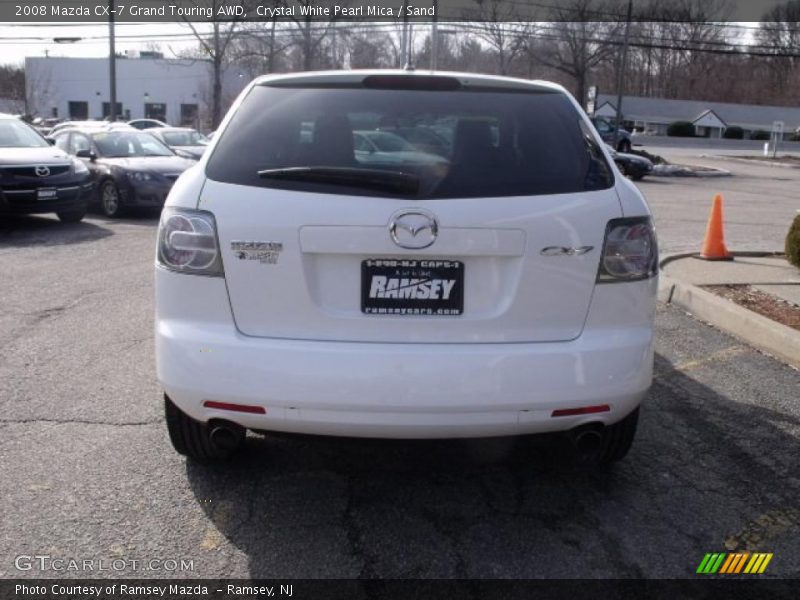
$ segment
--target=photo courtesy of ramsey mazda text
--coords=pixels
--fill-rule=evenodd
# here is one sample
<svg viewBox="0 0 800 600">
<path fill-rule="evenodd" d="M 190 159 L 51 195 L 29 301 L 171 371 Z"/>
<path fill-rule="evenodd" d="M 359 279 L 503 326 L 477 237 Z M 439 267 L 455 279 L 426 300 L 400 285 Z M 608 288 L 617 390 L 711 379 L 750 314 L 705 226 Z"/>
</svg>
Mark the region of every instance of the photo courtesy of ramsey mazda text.
<svg viewBox="0 0 800 600">
<path fill-rule="evenodd" d="M 457 438 L 563 432 L 572 440 L 577 458 L 598 466 L 620 460 L 632 446 L 641 404 L 652 382 L 654 319 L 658 264 L 655 232 L 647 204 L 635 186 L 622 175 L 587 115 L 562 87 L 549 83 L 471 74 L 426 72 L 340 71 L 261 77 L 250 84 L 231 108 L 207 152 L 173 186 L 160 220 L 156 264 L 156 357 L 170 439 L 177 451 L 200 461 L 226 458 L 242 447 L 247 431 L 389 438 Z"/>
</svg>

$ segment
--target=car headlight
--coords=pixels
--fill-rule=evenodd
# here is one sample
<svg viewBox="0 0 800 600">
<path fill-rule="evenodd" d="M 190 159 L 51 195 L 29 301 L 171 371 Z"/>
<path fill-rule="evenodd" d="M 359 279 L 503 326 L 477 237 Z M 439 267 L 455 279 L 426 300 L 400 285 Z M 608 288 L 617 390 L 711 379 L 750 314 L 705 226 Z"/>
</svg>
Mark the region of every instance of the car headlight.
<svg viewBox="0 0 800 600">
<path fill-rule="evenodd" d="M 142 182 L 150 181 L 154 179 L 153 175 L 149 173 L 145 172 L 128 172 L 128 176 L 135 181 Z"/>
<path fill-rule="evenodd" d="M 79 175 L 88 174 L 89 170 L 83 161 L 79 160 L 73 160 L 73 166 L 75 174 Z"/>
</svg>

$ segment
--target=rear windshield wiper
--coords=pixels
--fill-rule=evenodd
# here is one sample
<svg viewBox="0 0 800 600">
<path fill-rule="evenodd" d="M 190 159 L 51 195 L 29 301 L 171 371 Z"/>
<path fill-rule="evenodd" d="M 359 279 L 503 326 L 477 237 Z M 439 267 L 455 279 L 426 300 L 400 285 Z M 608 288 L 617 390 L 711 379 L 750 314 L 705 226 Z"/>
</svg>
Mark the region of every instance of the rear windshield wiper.
<svg viewBox="0 0 800 600">
<path fill-rule="evenodd" d="M 344 167 L 322 166 L 305 166 L 262 170 L 258 172 L 259 177 L 266 179 L 308 182 L 346 186 L 411 195 L 417 194 L 419 189 L 419 179 L 416 175 L 400 171 Z"/>
</svg>

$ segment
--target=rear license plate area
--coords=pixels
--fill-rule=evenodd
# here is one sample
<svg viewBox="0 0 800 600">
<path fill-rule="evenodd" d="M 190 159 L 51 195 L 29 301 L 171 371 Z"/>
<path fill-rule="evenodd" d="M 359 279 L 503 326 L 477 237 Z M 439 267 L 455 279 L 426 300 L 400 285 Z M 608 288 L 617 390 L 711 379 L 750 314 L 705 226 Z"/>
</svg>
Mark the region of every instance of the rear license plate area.
<svg viewBox="0 0 800 600">
<path fill-rule="evenodd" d="M 459 261 L 435 259 L 381 259 L 364 259 L 361 264 L 361 311 L 366 314 L 387 315 L 456 316 L 463 314 L 464 296 L 464 263 Z"/>
</svg>

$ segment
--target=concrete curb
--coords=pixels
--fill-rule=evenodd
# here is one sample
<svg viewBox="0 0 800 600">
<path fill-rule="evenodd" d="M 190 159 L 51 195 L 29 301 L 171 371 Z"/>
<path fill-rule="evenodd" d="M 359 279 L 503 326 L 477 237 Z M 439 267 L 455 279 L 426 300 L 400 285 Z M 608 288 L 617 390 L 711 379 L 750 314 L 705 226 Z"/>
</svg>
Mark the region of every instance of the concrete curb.
<svg viewBox="0 0 800 600">
<path fill-rule="evenodd" d="M 658 298 L 662 302 L 679 306 L 696 317 L 737 337 L 756 348 L 776 357 L 794 367 L 800 369 L 800 331 L 778 323 L 692 284 L 687 284 L 661 272 L 659 281 Z M 692 255 L 693 254 L 671 255 L 660 262 L 662 266 L 674 260 Z M 774 253 L 747 253 L 751 255 L 771 255 Z M 741 256 L 745 253 L 735 253 Z"/>
<path fill-rule="evenodd" d="M 784 251 L 735 251 L 730 254 L 735 257 L 778 257 L 785 256 Z M 684 252 L 680 253 L 673 253 L 665 255 L 659 262 L 659 267 L 661 271 L 667 264 L 680 259 L 699 256 L 700 252 Z"/>
<path fill-rule="evenodd" d="M 771 162 L 755 159 L 740 157 L 720 155 L 707 156 L 719 160 L 756 165 L 781 168 L 796 169 L 800 168 L 800 164 L 796 164 L 783 162 Z"/>
</svg>

